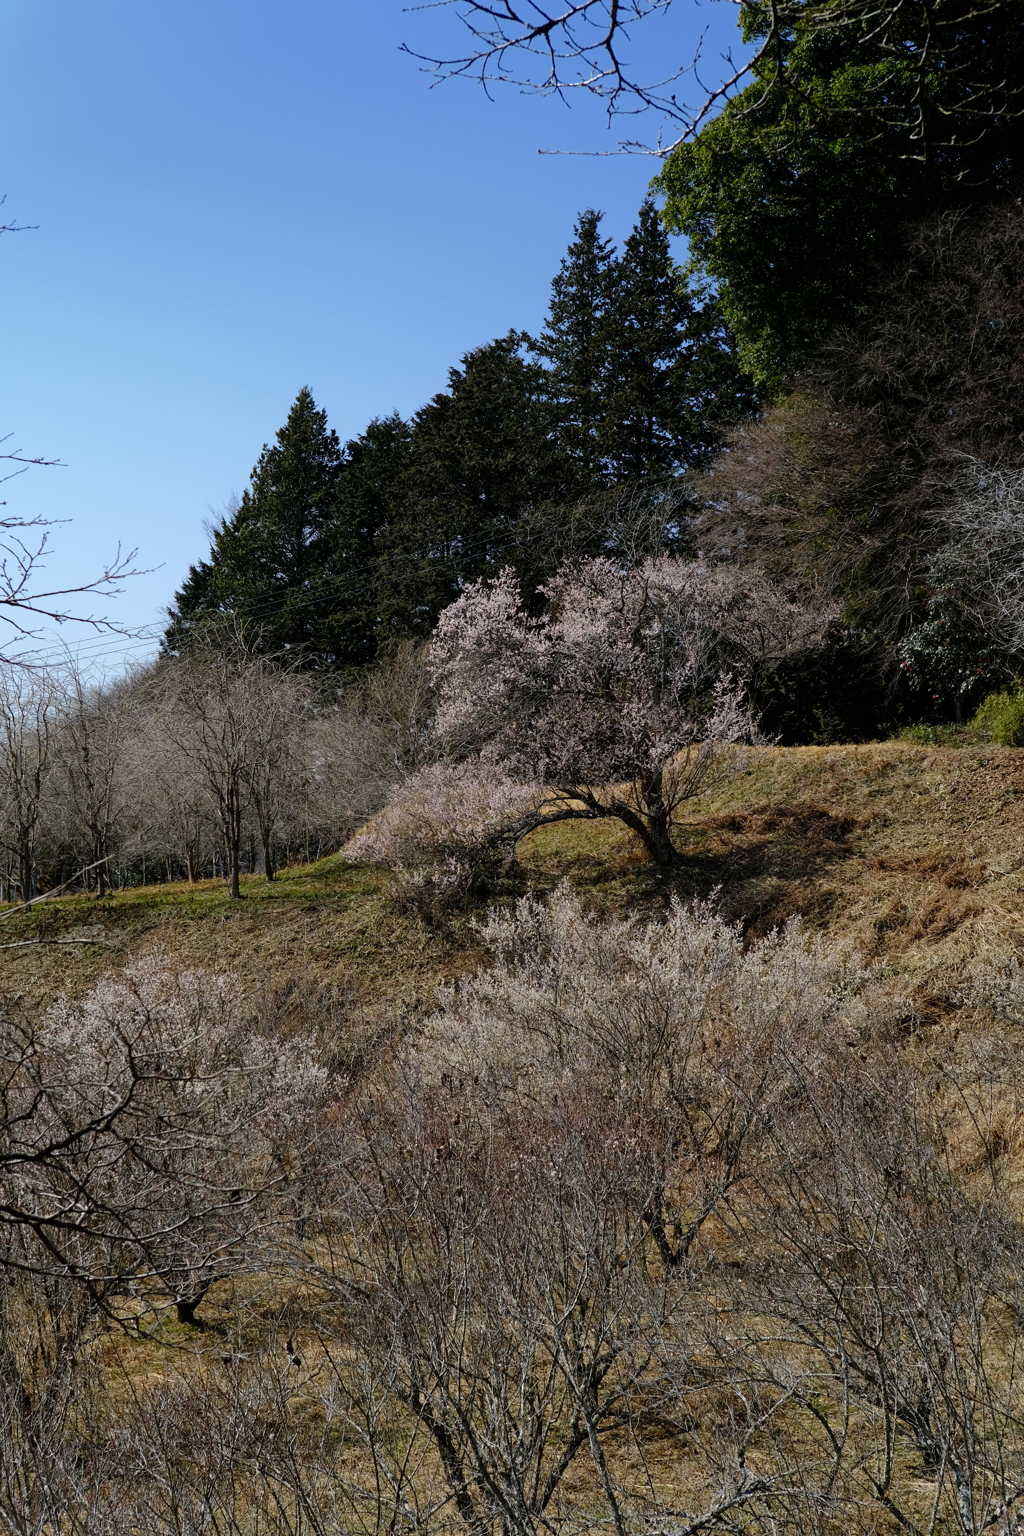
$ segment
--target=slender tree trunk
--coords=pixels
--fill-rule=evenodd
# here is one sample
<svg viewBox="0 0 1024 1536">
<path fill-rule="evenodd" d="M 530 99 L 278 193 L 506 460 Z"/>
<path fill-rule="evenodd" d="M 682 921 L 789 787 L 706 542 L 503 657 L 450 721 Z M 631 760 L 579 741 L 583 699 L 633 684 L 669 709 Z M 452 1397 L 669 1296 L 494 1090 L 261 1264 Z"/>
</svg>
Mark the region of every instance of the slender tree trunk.
<svg viewBox="0 0 1024 1536">
<path fill-rule="evenodd" d="M 272 847 L 269 837 L 264 836 L 262 841 L 265 879 L 270 882 L 275 879 L 275 871 Z"/>
<path fill-rule="evenodd" d="M 23 847 L 20 858 L 20 881 L 22 901 L 26 904 L 30 901 L 34 893 L 34 874 L 32 852 L 31 848 Z"/>
<path fill-rule="evenodd" d="M 221 808 L 221 819 L 225 842 L 226 875 L 232 899 L 239 900 L 243 898 L 240 888 L 240 868 L 243 832 L 243 812 L 237 784 L 232 784 L 225 793 Z"/>
</svg>

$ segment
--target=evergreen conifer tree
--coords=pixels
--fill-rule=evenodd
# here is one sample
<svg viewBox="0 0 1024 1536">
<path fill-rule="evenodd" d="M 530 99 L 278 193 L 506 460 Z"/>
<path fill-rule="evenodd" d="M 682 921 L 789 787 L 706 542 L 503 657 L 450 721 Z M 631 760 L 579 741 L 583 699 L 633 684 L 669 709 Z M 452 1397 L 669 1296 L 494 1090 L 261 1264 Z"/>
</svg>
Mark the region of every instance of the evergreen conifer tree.
<svg viewBox="0 0 1024 1536">
<path fill-rule="evenodd" d="M 450 372 L 448 391 L 437 395 L 414 416 L 408 463 L 398 486 L 393 519 L 382 542 L 378 606 L 386 634 L 428 634 L 442 608 L 455 599 L 466 582 L 494 573 L 507 563 L 520 569 L 529 552 L 523 537 L 534 509 L 574 494 L 574 469 L 557 443 L 553 410 L 546 391 L 546 370 L 523 357 L 524 336 L 514 332 L 467 354 Z"/>
<path fill-rule="evenodd" d="M 226 616 L 247 627 L 268 651 L 301 648 L 304 661 L 311 665 L 337 662 L 330 645 L 332 584 L 332 531 L 341 455 L 338 439 L 307 388 L 302 388 L 273 446 L 265 445 L 240 503 L 214 530 L 209 558 L 192 567 L 174 602 L 163 648 L 176 652 L 215 629 Z"/>
<path fill-rule="evenodd" d="M 603 470 L 601 444 L 607 365 L 607 327 L 614 262 L 614 247 L 599 234 L 603 213 L 590 209 L 580 214 L 569 249 L 552 284 L 551 301 L 544 331 L 532 344 L 532 350 L 549 364 L 549 390 L 556 407 L 559 442 L 577 466 L 578 477 L 584 485 L 599 485 Z"/>
<path fill-rule="evenodd" d="M 720 444 L 723 425 L 752 410 L 755 403 L 751 385 L 738 366 L 734 342 L 714 297 L 693 292 L 672 258 L 668 236 L 653 201 L 648 199 L 610 274 L 611 299 L 605 326 L 605 393 L 600 442 L 608 472 L 615 483 L 659 482 L 705 461 Z"/>
<path fill-rule="evenodd" d="M 336 583 L 337 601 L 330 603 L 325 621 L 332 653 L 340 664 L 360 665 L 373 660 L 382 637 L 381 608 L 388 605 L 387 590 L 391 573 L 379 551 L 401 503 L 401 490 L 411 454 L 412 428 L 396 411 L 387 417 L 374 419 L 357 438 L 346 443 L 338 481 L 327 551 L 330 569 Z"/>
</svg>

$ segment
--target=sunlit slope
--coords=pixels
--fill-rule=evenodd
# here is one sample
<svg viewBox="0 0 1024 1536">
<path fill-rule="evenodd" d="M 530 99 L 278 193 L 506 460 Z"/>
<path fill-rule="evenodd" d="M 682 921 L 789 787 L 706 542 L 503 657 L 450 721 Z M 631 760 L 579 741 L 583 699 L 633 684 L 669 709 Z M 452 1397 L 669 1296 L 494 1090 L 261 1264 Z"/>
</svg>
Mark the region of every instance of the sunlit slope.
<svg viewBox="0 0 1024 1536">
<path fill-rule="evenodd" d="M 767 749 L 745 771 L 683 810 L 675 835 L 684 860 L 672 872 L 654 870 L 628 832 L 615 822 L 563 824 L 536 833 L 520 846 L 520 865 L 494 897 L 505 903 L 528 888 L 547 890 L 566 877 L 600 908 L 654 913 L 672 896 L 716 899 L 727 916 L 759 934 L 795 915 L 903 971 L 924 975 L 956 968 L 968 957 L 1016 948 L 1024 931 L 1024 753 L 1009 749 L 931 749 L 888 743 L 856 747 Z M 4 909 L 0 932 L 0 977 L 6 990 L 33 999 L 89 984 L 100 973 L 159 947 L 191 964 L 229 970 L 268 989 L 326 986 L 388 1005 L 415 1006 L 429 996 L 435 982 L 479 962 L 479 950 L 469 913 L 433 924 L 395 904 L 387 873 L 353 867 L 336 857 L 289 871 L 271 885 L 256 877 L 243 882 L 245 901 L 232 903 L 220 883 L 150 885 L 105 898 L 78 896 L 42 903 L 29 913 Z"/>
</svg>

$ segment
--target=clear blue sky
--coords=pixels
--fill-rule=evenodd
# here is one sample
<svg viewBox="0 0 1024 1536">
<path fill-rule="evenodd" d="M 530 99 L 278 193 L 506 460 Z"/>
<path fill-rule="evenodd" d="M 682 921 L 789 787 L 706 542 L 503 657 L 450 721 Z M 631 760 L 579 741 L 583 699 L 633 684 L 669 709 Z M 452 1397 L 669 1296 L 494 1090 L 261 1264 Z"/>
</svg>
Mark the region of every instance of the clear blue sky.
<svg viewBox="0 0 1024 1536">
<path fill-rule="evenodd" d="M 130 625 L 157 624 L 188 566 L 207 550 L 203 521 L 244 485 L 262 444 L 279 428 L 298 389 L 307 383 L 343 438 L 394 407 L 408 415 L 445 383 L 447 369 L 464 351 L 514 327 L 539 327 L 553 275 L 581 208 L 602 207 L 615 240 L 627 234 L 657 163 L 647 158 L 537 154 L 540 149 L 611 151 L 621 135 L 656 134 L 654 120 L 607 127 L 598 103 L 583 101 L 570 111 L 558 102 L 501 91 L 494 101 L 467 81 L 435 87 L 398 45 L 456 49 L 463 36 L 451 11 L 406 12 L 393 0 L 3 0 L 0 99 L 4 216 L 39 228 L 0 240 L 0 300 L 3 310 L 0 429 L 14 434 L 9 445 L 64 460 L 66 468 L 35 470 L 4 488 L 10 514 L 73 519 L 55 531 L 49 579 L 69 583 L 95 572 L 118 544 L 139 547 L 141 564 L 161 569 L 134 582 L 109 610 Z M 652 61 L 691 53 L 701 25 L 731 36 L 732 6 L 679 7 L 639 31 L 636 43 Z M 109 641 L 95 648 L 116 664 L 121 650 Z"/>
</svg>

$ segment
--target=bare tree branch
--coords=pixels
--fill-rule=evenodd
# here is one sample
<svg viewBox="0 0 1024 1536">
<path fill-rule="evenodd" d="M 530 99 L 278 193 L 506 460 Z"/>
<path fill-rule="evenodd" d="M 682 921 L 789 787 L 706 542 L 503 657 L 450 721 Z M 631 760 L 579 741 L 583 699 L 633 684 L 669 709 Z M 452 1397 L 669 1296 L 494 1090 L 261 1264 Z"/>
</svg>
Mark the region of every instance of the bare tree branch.
<svg viewBox="0 0 1024 1536">
<path fill-rule="evenodd" d="M 795 29 L 850 38 L 855 47 L 891 61 L 891 69 L 872 85 L 868 103 L 859 109 L 908 129 L 917 155 L 942 144 L 969 144 L 997 119 L 1024 115 L 1024 82 L 1010 78 L 992 79 L 979 74 L 961 29 L 1008 10 L 1006 0 L 965 0 L 939 9 L 931 0 L 772 0 L 757 6 L 750 0 L 731 0 L 740 21 L 750 23 L 753 41 L 746 59 L 727 52 L 717 60 L 718 83 L 706 85 L 701 77 L 706 60 L 703 34 L 691 59 L 680 61 L 654 81 L 633 70 L 627 55 L 636 25 L 671 10 L 675 0 L 519 0 L 436 0 L 411 9 L 454 9 L 472 39 L 464 54 L 442 57 L 408 51 L 439 79 L 475 77 L 488 91 L 496 83 L 568 99 L 574 91 L 594 94 L 605 103 L 610 117 L 654 109 L 683 131 L 652 146 L 629 142 L 622 147 L 665 156 L 695 134 L 706 117 L 758 78 L 766 90 L 789 87 L 787 48 Z M 926 89 L 937 68 L 956 91 L 948 102 L 926 111 Z M 689 76 L 697 89 L 687 99 L 675 87 Z"/>
</svg>

